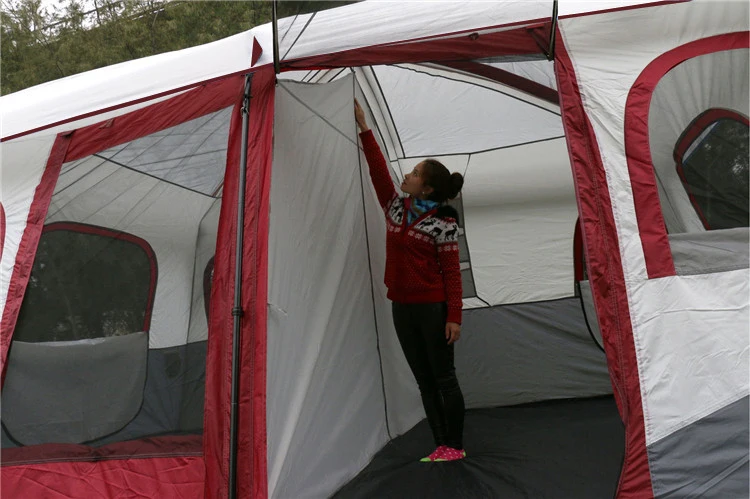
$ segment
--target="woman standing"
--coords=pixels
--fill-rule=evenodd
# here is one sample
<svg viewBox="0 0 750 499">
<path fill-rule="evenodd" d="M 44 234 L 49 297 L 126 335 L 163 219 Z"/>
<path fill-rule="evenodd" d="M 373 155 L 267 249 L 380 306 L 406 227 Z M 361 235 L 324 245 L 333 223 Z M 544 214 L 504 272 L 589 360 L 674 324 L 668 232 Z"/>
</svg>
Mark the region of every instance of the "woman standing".
<svg viewBox="0 0 750 499">
<path fill-rule="evenodd" d="M 385 212 L 387 225 L 385 281 L 392 304 L 394 325 L 403 351 L 418 385 L 426 415 L 437 447 L 433 453 L 421 460 L 425 462 L 450 461 L 465 458 L 463 446 L 464 399 L 455 373 L 454 358 L 454 343 L 459 339 L 461 331 L 462 287 L 459 258 L 457 211 L 444 203 L 458 195 L 463 185 L 463 177 L 458 173 L 451 174 L 444 165 L 433 159 L 423 160 L 405 178 L 399 189 L 407 196 L 400 196 L 393 185 L 386 162 L 372 133 L 367 124 L 363 110 L 355 99 L 355 116 L 373 184 L 380 204 Z"/>
</svg>

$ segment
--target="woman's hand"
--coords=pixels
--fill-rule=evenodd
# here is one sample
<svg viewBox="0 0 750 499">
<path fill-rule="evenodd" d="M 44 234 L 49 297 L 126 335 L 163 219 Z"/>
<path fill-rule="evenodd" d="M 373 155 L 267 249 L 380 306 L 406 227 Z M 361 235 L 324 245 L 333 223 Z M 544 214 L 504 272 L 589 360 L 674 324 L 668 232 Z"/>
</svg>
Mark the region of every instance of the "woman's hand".
<svg viewBox="0 0 750 499">
<path fill-rule="evenodd" d="M 364 132 L 370 129 L 369 128 L 366 122 L 365 114 L 363 110 L 357 100 L 355 98 L 354 103 L 354 107 L 355 119 L 360 132 Z"/>
<path fill-rule="evenodd" d="M 461 332 L 461 328 L 460 324 L 453 322 L 447 322 L 445 330 L 446 338 L 449 345 L 454 343 L 459 340 Z"/>
</svg>

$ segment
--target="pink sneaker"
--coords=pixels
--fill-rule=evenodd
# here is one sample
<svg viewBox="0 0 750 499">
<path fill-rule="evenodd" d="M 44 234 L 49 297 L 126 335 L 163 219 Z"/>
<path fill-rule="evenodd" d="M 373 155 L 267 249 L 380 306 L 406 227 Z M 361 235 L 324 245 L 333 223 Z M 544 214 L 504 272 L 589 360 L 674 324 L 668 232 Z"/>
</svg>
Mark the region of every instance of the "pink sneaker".
<svg viewBox="0 0 750 499">
<path fill-rule="evenodd" d="M 438 461 L 440 457 L 442 457 L 443 451 L 449 447 L 442 445 L 436 448 L 430 455 L 421 459 L 420 462 L 433 462 Z"/>
<path fill-rule="evenodd" d="M 442 453 L 433 461 L 437 462 L 454 461 L 462 459 L 466 457 L 466 452 L 462 449 L 455 449 L 451 447 L 445 446 L 442 449 Z"/>
</svg>

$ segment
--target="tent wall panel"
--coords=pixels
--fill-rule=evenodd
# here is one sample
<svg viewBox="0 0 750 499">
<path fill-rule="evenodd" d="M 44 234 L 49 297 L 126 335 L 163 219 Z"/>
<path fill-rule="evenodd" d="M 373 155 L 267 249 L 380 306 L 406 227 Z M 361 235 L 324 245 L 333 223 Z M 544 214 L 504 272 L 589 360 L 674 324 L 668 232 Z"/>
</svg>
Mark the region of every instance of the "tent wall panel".
<svg viewBox="0 0 750 499">
<path fill-rule="evenodd" d="M 205 341 L 208 337 L 208 320 L 207 316 L 208 306 L 206 299 L 210 298 L 211 278 L 213 274 L 214 258 L 216 250 L 216 242 L 221 204 L 221 199 L 217 199 L 213 203 L 201 221 L 199 227 L 196 244 L 195 265 L 193 275 L 193 292 L 190 322 L 188 333 L 188 342 Z M 207 276 L 206 272 L 211 272 Z"/>
<path fill-rule="evenodd" d="M 21 229 L 21 219 L 14 218 L 13 232 L 15 236 L 20 235 L 20 241 L 14 251 L 4 252 L 4 261 L 12 262 L 9 283 L 2 286 L 2 313 L 0 317 L 0 329 L 3 333 L 0 339 L 0 383 L 4 382 L 7 365 L 7 358 L 12 335 L 21 306 L 25 289 L 29 279 L 38 242 L 41 235 L 44 219 L 70 140 L 69 136 L 57 135 L 51 148 L 47 152 L 48 156 L 42 161 L 45 166 L 41 171 L 41 176 L 33 190 L 33 196 L 29 199 L 19 199 L 18 213 L 13 213 L 17 216 L 26 213 L 26 220 Z M 24 175 L 19 175 L 20 187 L 28 192 L 35 181 Z M 25 163 L 21 157 L 10 157 L 21 164 Z M 19 148 L 15 153 L 21 153 L 23 149 Z M 32 156 L 36 161 L 40 158 Z"/>
<path fill-rule="evenodd" d="M 745 497 L 749 495 L 747 446 L 750 423 L 748 415 L 748 397 L 746 396 L 681 429 L 667 437 L 653 444 L 648 447 L 654 486 L 654 496 L 662 498 L 701 497 Z"/>
<path fill-rule="evenodd" d="M 466 235 L 478 297 L 490 305 L 542 301 L 570 296 L 573 291 L 573 238 L 577 214 L 571 174 L 564 139 L 557 139 L 511 148 L 471 155 L 466 172 L 466 183 L 462 193 Z"/>
<path fill-rule="evenodd" d="M 316 497 L 330 494 L 366 464 L 377 449 L 386 441 L 383 398 L 377 354 L 372 291 L 367 253 L 362 196 L 351 107 L 353 82 L 351 77 L 318 87 L 284 82 L 277 93 L 269 243 L 268 404 L 269 497 Z"/>
<path fill-rule="evenodd" d="M 697 276 L 670 277 L 674 270 L 650 161 L 646 125 L 651 84 L 682 60 L 702 53 L 746 45 L 748 5 L 744 3 L 695 1 L 601 15 L 594 18 L 566 19 L 561 25 L 562 39 L 571 59 L 567 65 L 557 68 L 558 82 L 574 77 L 580 88 L 581 110 L 586 114 L 576 125 L 588 126 L 589 139 L 601 153 L 602 164 L 594 171 L 608 191 L 597 198 L 611 200 L 612 214 L 604 210 L 609 248 L 595 239 L 597 229 L 586 218 L 596 219 L 596 207 L 587 205 L 587 200 L 596 198 L 583 190 L 589 181 L 577 175 L 590 277 L 596 287 L 597 260 L 622 257 L 621 264 L 614 260 L 616 270 L 622 267 L 623 275 L 609 281 L 622 304 L 618 327 L 610 322 L 604 286 L 594 293 L 605 345 L 613 353 L 619 350 L 625 363 L 617 367 L 617 358 L 608 356 L 614 378 L 627 380 L 624 388 L 627 398 L 619 408 L 626 414 L 629 452 L 619 493 L 625 497 L 649 494 L 651 486 L 642 447 L 678 429 L 680 421 L 693 419 L 747 395 L 747 272 L 739 271 Z M 566 122 L 566 133 L 575 159 L 576 130 Z M 646 112 L 628 117 L 631 95 Z M 678 406 L 685 414 L 676 414 L 674 404 L 681 395 Z M 695 481 L 709 480 L 709 469 Z M 560 84 L 562 96 L 575 100 Z M 635 136 L 638 145 L 628 144 Z M 610 56 L 600 57 L 605 49 Z"/>
<path fill-rule="evenodd" d="M 554 301 L 509 305 L 464 311 L 463 335 L 456 349 L 456 366 L 467 406 L 471 408 L 513 405 L 550 399 L 588 397 L 611 394 L 612 390 L 604 355 L 591 338 L 586 328 L 579 298 L 566 298 Z"/>
<path fill-rule="evenodd" d="M 746 269 L 728 272 L 667 278 L 651 280 L 632 287 L 632 300 L 640 306 L 633 308 L 632 314 L 635 340 L 639 346 L 639 368 L 646 421 L 646 440 L 650 444 L 748 394 L 750 387 L 749 339 L 750 321 L 749 288 Z M 680 298 L 667 301 L 657 299 L 666 296 Z"/>
<path fill-rule="evenodd" d="M 395 66 L 378 66 L 373 68 L 379 84 L 393 117 L 406 157 L 467 153 L 562 136 L 562 124 L 559 115 L 546 109 L 534 107 L 512 95 L 444 77 L 435 77 L 429 74 Z M 463 120 L 464 115 L 473 116 L 472 120 Z"/>
<path fill-rule="evenodd" d="M 0 145 L 0 158 L 2 166 L 2 183 L 0 183 L 0 197 L 5 213 L 5 236 L 3 242 L 2 260 L 0 258 L 0 311 L 4 310 L 11 277 L 20 245 L 25 229 L 35 190 L 41 181 L 45 166 L 55 139 L 55 135 L 51 136 L 28 138 Z"/>
</svg>

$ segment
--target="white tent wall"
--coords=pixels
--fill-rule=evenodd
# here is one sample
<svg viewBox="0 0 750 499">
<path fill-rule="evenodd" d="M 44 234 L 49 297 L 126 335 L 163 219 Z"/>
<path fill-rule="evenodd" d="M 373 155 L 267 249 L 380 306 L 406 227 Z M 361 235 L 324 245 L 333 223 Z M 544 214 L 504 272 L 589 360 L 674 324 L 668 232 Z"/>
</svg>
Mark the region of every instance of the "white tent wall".
<svg viewBox="0 0 750 499">
<path fill-rule="evenodd" d="M 3 248 L 0 263 L 0 318 L 4 312 L 11 278 L 22 237 L 27 225 L 27 220 L 36 189 L 40 182 L 55 139 L 54 135 L 38 135 L 0 144 L 0 163 L 2 170 L 0 177 L 0 198 L 5 214 L 6 231 L 4 241 L 0 242 Z"/>
<path fill-rule="evenodd" d="M 373 68 L 380 89 L 387 103 L 387 108 L 397 129 L 395 138 L 400 142 L 405 157 L 449 155 L 475 152 L 556 137 L 562 137 L 562 123 L 553 105 L 535 106 L 536 99 L 509 88 L 487 83 L 481 78 L 462 76 L 448 72 L 415 65 L 400 66 L 377 66 Z"/>
<path fill-rule="evenodd" d="M 214 256 L 215 252 L 221 203 L 221 198 L 215 200 L 201 221 L 199 227 L 197 240 L 193 284 L 193 296 L 188 337 L 188 342 L 204 341 L 208 340 L 208 327 L 206 315 L 206 304 L 205 300 L 208 296 L 204 292 L 204 274 L 207 270 L 207 266 Z"/>
<path fill-rule="evenodd" d="M 733 110 L 747 118 L 750 113 L 750 93 L 749 82 L 750 54 L 748 49 L 739 49 L 704 55 L 687 60 L 674 68 L 661 79 L 654 92 L 649 114 L 650 145 L 653 163 L 659 179 L 660 199 L 669 233 L 700 232 L 706 231 L 691 202 L 675 166 L 674 150 L 679 138 L 693 120 L 703 112 L 713 108 Z M 733 68 L 728 73 L 724 68 Z"/>
<path fill-rule="evenodd" d="M 747 269 L 698 275 L 649 278 L 636 209 L 628 164 L 625 122 L 626 102 L 631 88 L 648 64 L 669 51 L 695 41 L 732 32 L 746 41 L 749 15 L 747 2 L 696 1 L 561 20 L 560 28 L 576 74 L 584 110 L 591 123 L 605 169 L 617 235 L 635 347 L 640 398 L 643 408 L 643 424 L 653 488 L 656 496 L 681 497 L 688 495 L 723 497 L 747 497 L 747 399 L 750 381 L 748 374 L 748 310 L 748 274 Z M 742 84 L 734 98 L 737 103 L 747 102 L 747 87 Z M 734 438 L 719 433 L 723 425 L 734 427 Z M 695 441 L 704 441 L 705 455 L 695 454 Z M 690 427 L 699 433 L 687 438 L 679 438 Z M 716 77 L 736 68 L 729 66 L 715 72 Z M 706 468 L 703 457 L 713 464 Z M 691 94 L 679 98 L 689 101 Z"/>
<path fill-rule="evenodd" d="M 490 305 L 533 302 L 573 296 L 573 238 L 577 214 L 571 171 L 564 139 L 553 139 L 535 143 L 500 149 L 471 156 L 466 173 L 466 181 L 462 195 L 467 243 L 471 254 L 471 265 L 478 297 Z"/>
<path fill-rule="evenodd" d="M 378 337 L 369 262 L 356 134 L 352 110 L 354 84 L 351 77 L 322 86 L 281 82 L 276 93 L 273 167 L 272 171 L 269 236 L 269 258 L 267 386 L 268 481 L 270 497 L 321 497 L 329 494 L 359 471 L 387 440 L 383 394 L 377 350 Z"/>
</svg>

